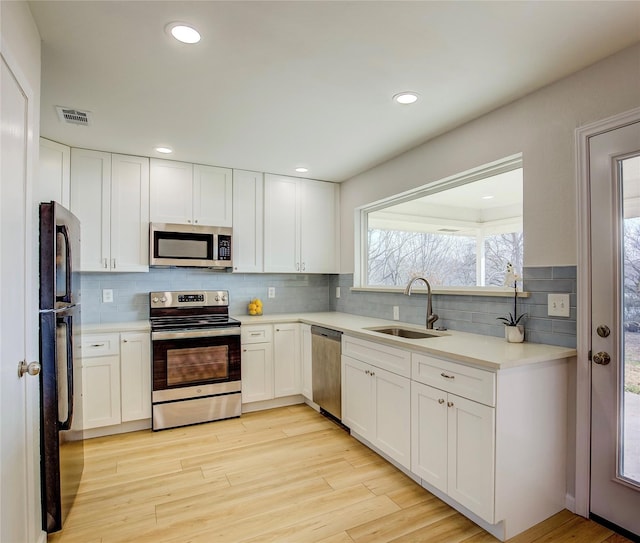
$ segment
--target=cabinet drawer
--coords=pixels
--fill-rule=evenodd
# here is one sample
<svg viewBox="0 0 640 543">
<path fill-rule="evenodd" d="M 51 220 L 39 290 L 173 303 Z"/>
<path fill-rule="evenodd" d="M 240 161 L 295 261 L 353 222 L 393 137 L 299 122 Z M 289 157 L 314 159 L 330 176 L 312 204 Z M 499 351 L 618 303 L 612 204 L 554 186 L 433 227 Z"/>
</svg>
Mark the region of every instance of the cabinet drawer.
<svg viewBox="0 0 640 543">
<path fill-rule="evenodd" d="M 489 406 L 495 406 L 495 373 L 467 366 L 446 360 L 421 354 L 412 353 L 412 379 L 414 380 Z"/>
<path fill-rule="evenodd" d="M 241 328 L 241 343 L 243 344 L 260 343 L 271 342 L 273 338 L 273 327 L 270 325 L 247 326 L 243 325 Z"/>
<path fill-rule="evenodd" d="M 405 377 L 411 377 L 411 356 L 409 352 L 382 344 L 377 343 L 347 336 L 343 336 L 342 343 L 342 354 L 349 356 L 353 358 L 373 365 L 380 368 Z"/>
<path fill-rule="evenodd" d="M 82 335 L 81 346 L 82 358 L 105 356 L 114 355 L 119 355 L 119 334 L 115 333 L 110 333 L 108 334 L 90 334 Z"/>
</svg>

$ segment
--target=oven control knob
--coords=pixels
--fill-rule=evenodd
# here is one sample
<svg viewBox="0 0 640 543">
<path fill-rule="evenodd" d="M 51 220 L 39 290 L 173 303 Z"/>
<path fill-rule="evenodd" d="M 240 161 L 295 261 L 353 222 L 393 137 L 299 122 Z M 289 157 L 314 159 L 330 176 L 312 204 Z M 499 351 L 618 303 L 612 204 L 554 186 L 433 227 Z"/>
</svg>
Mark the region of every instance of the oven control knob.
<svg viewBox="0 0 640 543">
<path fill-rule="evenodd" d="M 220 299 L 218 295 L 215 296 L 215 300 L 216 302 L 220 301 Z"/>
<path fill-rule="evenodd" d="M 225 295 L 222 295 L 222 298 L 221 298 L 224 303 L 225 301 L 226 303 L 227 299 Z"/>
<path fill-rule="evenodd" d="M 167 301 L 167 298 L 164 296 L 160 298 L 160 301 L 164 303 L 165 302 Z"/>
<path fill-rule="evenodd" d="M 158 303 L 159 300 L 158 297 L 153 297 L 152 300 L 153 303 Z"/>
</svg>

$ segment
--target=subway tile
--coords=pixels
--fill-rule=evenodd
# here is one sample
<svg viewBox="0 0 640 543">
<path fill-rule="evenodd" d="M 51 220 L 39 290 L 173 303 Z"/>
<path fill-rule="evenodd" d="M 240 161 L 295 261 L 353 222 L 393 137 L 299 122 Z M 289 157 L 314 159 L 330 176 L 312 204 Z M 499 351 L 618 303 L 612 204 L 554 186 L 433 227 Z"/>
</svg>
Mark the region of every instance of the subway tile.
<svg viewBox="0 0 640 543">
<path fill-rule="evenodd" d="M 543 267 L 524 267 L 523 274 L 525 282 L 529 280 L 536 279 L 551 279 L 553 276 L 552 267 L 545 266 Z"/>
</svg>

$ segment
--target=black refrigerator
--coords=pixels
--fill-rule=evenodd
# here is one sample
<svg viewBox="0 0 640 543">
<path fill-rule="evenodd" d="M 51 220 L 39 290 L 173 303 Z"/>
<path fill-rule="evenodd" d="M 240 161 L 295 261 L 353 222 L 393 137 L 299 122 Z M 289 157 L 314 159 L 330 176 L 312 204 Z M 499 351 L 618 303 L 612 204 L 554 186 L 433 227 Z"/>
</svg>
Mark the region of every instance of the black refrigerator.
<svg viewBox="0 0 640 543">
<path fill-rule="evenodd" d="M 40 341 L 41 459 L 41 480 L 43 529 L 50 533 L 60 530 L 76 495 L 84 465 L 83 443 L 80 437 L 82 419 L 81 372 L 75 371 L 74 364 L 80 346 L 80 280 L 79 276 L 80 254 L 80 222 L 71 212 L 55 202 L 40 203 L 40 279 L 39 312 Z M 69 439 L 72 423 L 75 440 Z M 79 359 L 75 364 L 79 368 Z"/>
</svg>

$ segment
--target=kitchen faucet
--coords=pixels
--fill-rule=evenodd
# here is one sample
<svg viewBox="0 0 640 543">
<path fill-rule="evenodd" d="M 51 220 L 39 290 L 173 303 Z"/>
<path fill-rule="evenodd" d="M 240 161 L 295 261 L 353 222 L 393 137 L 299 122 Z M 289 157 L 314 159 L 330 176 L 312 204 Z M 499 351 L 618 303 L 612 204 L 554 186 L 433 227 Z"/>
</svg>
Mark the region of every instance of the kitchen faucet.
<svg viewBox="0 0 640 543">
<path fill-rule="evenodd" d="M 404 291 L 404 294 L 410 296 L 412 288 L 414 283 L 419 280 L 423 281 L 426 285 L 427 289 L 427 301 L 426 324 L 426 329 L 433 329 L 433 324 L 439 319 L 438 315 L 432 313 L 432 293 L 430 284 L 426 278 L 420 277 L 413 277 L 409 282 Z"/>
</svg>

